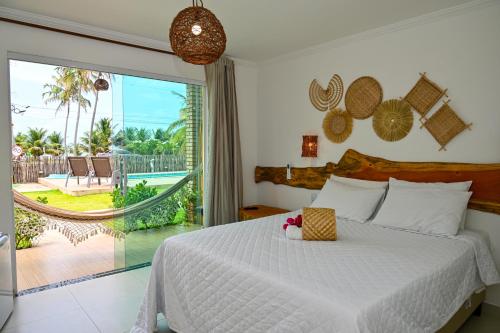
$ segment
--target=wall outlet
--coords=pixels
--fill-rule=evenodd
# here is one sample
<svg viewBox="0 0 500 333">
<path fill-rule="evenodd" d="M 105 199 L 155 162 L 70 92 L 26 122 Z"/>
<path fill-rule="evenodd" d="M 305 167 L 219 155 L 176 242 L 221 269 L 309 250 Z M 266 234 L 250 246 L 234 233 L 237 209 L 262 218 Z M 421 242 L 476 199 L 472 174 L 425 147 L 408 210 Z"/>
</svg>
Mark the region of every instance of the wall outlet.
<svg viewBox="0 0 500 333">
<path fill-rule="evenodd" d="M 291 170 L 291 165 L 289 164 L 287 164 L 287 173 L 286 178 L 287 180 L 291 180 L 292 179 Z"/>
</svg>

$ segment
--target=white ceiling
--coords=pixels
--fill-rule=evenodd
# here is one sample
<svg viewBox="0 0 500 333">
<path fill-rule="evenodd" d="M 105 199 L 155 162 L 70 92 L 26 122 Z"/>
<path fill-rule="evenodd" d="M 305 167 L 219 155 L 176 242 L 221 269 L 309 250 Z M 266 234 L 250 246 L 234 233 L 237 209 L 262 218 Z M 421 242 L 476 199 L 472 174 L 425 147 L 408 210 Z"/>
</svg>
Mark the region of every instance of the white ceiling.
<svg viewBox="0 0 500 333">
<path fill-rule="evenodd" d="M 232 56 L 253 61 L 262 61 L 297 50 L 393 23 L 442 9 L 466 3 L 471 0 L 245 0 L 205 0 L 205 7 L 213 11 L 223 24 L 228 38 L 226 53 Z M 183 8 L 192 4 L 189 0 L 44 0 L 0 0 L 2 6 L 98 27 L 161 41 L 168 41 L 169 26 L 174 16 Z"/>
</svg>

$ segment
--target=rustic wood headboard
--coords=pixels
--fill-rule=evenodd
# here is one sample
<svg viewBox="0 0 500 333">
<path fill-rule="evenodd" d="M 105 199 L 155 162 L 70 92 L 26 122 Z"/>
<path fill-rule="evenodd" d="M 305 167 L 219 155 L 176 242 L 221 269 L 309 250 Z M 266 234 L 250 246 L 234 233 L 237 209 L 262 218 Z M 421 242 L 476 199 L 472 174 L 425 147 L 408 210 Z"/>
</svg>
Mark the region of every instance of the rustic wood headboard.
<svg viewBox="0 0 500 333">
<path fill-rule="evenodd" d="M 385 181 L 390 177 L 417 182 L 452 182 L 473 180 L 471 189 L 473 193 L 468 208 L 477 210 L 500 214 L 500 163 L 488 164 L 457 163 L 441 162 L 404 162 L 392 161 L 362 154 L 354 150 L 348 149 L 337 164 L 329 162 L 325 166 L 317 167 L 291 168 L 292 179 L 286 180 L 286 167 L 263 167 L 257 166 L 255 170 L 255 182 L 269 181 L 278 184 L 311 189 L 321 189 L 326 181 L 332 174 L 351 178 Z"/>
</svg>

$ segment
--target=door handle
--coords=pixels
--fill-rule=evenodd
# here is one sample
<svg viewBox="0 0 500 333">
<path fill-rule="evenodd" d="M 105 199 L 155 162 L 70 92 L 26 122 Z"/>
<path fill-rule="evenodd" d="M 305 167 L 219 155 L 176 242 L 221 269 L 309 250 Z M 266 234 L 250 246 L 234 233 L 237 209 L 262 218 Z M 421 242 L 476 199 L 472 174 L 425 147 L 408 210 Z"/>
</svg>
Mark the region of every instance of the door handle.
<svg viewBox="0 0 500 333">
<path fill-rule="evenodd" d="M 8 235 L 3 235 L 1 236 L 0 237 L 0 247 L 1 247 L 7 242 L 9 238 Z"/>
</svg>

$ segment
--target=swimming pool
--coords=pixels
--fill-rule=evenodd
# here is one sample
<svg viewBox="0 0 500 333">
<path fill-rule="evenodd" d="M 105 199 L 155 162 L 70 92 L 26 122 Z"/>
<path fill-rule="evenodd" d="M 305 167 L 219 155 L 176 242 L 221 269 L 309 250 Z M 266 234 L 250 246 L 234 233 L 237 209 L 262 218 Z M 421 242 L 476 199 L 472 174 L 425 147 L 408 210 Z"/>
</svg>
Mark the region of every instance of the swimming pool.
<svg viewBox="0 0 500 333">
<path fill-rule="evenodd" d="M 129 174 L 127 178 L 131 180 L 136 179 L 142 179 L 161 178 L 184 177 L 188 175 L 188 171 L 177 171 L 173 172 L 168 172 L 146 173 L 137 173 Z M 65 174 L 51 174 L 45 178 L 52 179 L 65 179 L 67 175 Z"/>
</svg>

